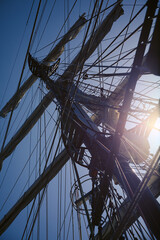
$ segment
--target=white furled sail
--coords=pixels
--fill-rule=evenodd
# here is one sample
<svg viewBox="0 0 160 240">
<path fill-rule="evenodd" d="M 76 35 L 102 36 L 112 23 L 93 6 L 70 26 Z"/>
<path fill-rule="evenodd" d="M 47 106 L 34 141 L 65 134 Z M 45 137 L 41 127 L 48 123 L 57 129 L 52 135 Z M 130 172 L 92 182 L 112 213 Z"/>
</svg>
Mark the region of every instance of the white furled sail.
<svg viewBox="0 0 160 240">
<path fill-rule="evenodd" d="M 86 20 L 84 17 L 84 15 L 82 15 L 75 23 L 70 29 L 63 37 L 60 41 L 54 48 L 47 56 L 43 61 L 43 65 L 44 64 L 49 66 L 50 64 L 58 59 L 62 53 L 63 53 L 65 44 L 74 39 L 80 31 L 86 22 Z M 32 74 L 24 83 L 20 88 L 18 92 L 16 92 L 13 96 L 8 102 L 1 110 L 0 112 L 0 116 L 4 118 L 13 108 L 17 107 L 22 98 L 30 87 L 32 86 L 37 79 L 38 77 Z"/>
</svg>

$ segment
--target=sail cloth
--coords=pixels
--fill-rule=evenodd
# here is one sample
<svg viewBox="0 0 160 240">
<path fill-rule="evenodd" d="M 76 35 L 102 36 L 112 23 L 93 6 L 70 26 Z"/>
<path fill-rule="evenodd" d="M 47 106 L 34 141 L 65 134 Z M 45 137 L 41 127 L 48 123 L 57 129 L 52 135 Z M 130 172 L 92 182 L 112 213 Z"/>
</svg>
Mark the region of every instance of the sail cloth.
<svg viewBox="0 0 160 240">
<path fill-rule="evenodd" d="M 125 14 L 121 5 L 121 1 L 119 1 L 112 10 L 106 17 L 100 25 L 96 30 L 92 36 L 91 34 L 91 36 L 87 42 L 74 59 L 62 76 L 62 80 L 66 79 L 64 80 L 72 79 L 76 73 L 78 73 L 83 65 L 84 62 L 90 57 L 101 42 L 105 36 L 109 33 L 112 27 L 114 22 L 122 15 Z M 76 69 L 75 67 L 76 65 Z"/>
<path fill-rule="evenodd" d="M 44 187 L 51 181 L 68 160 L 69 158 L 68 154 L 67 154 L 66 150 L 63 150 L 47 168 L 39 177 L 30 187 L 16 203 L 7 213 L 4 217 L 0 222 L 0 235 L 3 233 L 14 220 L 19 213 L 29 204 Z M 91 127 L 91 129 L 86 130 L 89 136 L 93 135 L 91 134 L 95 135 L 95 131 L 96 129 L 98 133 L 98 130 L 97 128 L 93 123 L 89 122 L 87 124 L 87 120 L 90 120 L 85 118 L 88 117 L 87 116 L 85 112 L 81 113 L 81 109 L 80 106 L 74 105 L 74 112 L 79 116 L 80 114 L 80 119 L 85 121 L 85 125 L 90 126 L 90 123 L 91 123 L 94 128 Z M 158 188 L 154 185 L 155 181 L 153 181 L 151 187 L 152 191 L 153 191 L 155 196 L 159 195 L 160 194 L 159 190 L 159 186 Z M 100 143 L 98 139 L 94 138 L 98 145 Z M 103 144 L 101 144 L 101 149 L 104 149 Z M 85 117 L 84 116 L 85 113 Z"/>
<path fill-rule="evenodd" d="M 63 37 L 59 42 L 54 48 L 43 61 L 44 64 L 49 66 L 51 61 L 56 61 L 63 52 L 64 50 L 65 44 L 74 39 L 80 31 L 86 22 L 86 20 L 83 13 L 83 15 L 79 17 L 79 18 L 66 34 Z M 31 87 L 38 77 L 32 74 L 24 83 L 20 88 L 13 96 L 8 102 L 2 109 L 0 112 L 0 116 L 4 118 L 10 111 L 16 107 L 17 107 L 22 98 L 30 87 Z"/>
<path fill-rule="evenodd" d="M 14 150 L 16 147 L 23 139 L 29 132 L 34 126 L 40 117 L 41 117 L 45 110 L 49 105 L 53 96 L 53 93 L 52 96 L 48 94 L 43 98 L 41 102 L 28 118 L 26 120 L 7 144 L 0 153 L 0 170 L 4 159 L 8 157 Z"/>
<path fill-rule="evenodd" d="M 2 164 L 3 160 L 10 155 L 19 143 L 27 134 L 32 128 L 44 112 L 47 107 L 52 101 L 53 96 L 53 92 L 49 90 L 49 92 L 43 99 L 36 109 L 38 109 L 38 116 L 36 110 L 31 114 L 22 126 L 13 137 L 0 154 L 0 163 Z M 123 10 L 121 5 L 120 2 L 119 2 L 106 17 L 102 23 L 103 24 L 99 26 L 94 35 L 94 41 L 90 46 L 90 50 L 86 57 L 85 55 L 85 60 L 92 54 L 105 36 L 111 29 L 112 26 L 115 21 L 123 14 Z M 34 81 L 38 78 L 37 77 L 33 75 L 31 75 L 31 77 L 23 84 L 19 92 L 19 95 L 15 94 L 11 100 L 6 105 L 1 112 L 1 116 L 5 117 L 9 111 L 11 111 L 14 102 L 17 96 L 20 102 L 20 96 L 23 96 L 25 93 L 33 83 L 32 84 L 32 79 L 36 78 Z M 82 62 L 81 52 L 78 53 L 78 54 L 73 61 L 72 60 L 71 66 L 68 67 L 63 74 L 58 80 L 59 81 L 63 80 L 71 76 L 74 71 L 74 70 L 79 62 L 83 63 Z M 67 36 L 68 40 L 69 39 L 71 38 L 71 34 L 70 32 Z M 74 29 L 77 24 L 80 25 L 80 22 L 71 27 Z M 45 59 L 45 61 L 49 61 L 49 57 Z M 83 49 L 87 49 L 86 44 Z M 75 36 L 75 31 L 73 35 L 72 37 L 76 37 Z M 56 50 L 51 52 L 55 54 Z M 83 25 L 85 21 L 86 20 L 83 20 Z M 27 90 L 25 86 L 25 85 L 27 85 Z M 81 23 L 82 25 L 82 21 L 81 19 Z M 52 60 L 56 60 L 54 59 L 52 58 Z M 21 91 L 22 88 L 23 91 Z M 77 71 L 79 70 L 78 68 Z M 67 72 L 70 71 L 72 72 Z"/>
<path fill-rule="evenodd" d="M 19 213 L 34 199 L 37 195 L 57 174 L 66 163 L 69 159 L 69 155 L 68 155 L 66 150 L 64 149 L 52 162 L 37 179 L 30 187 L 22 196 L 16 203 L 9 211 L 0 222 L 0 235 L 3 233 L 14 220 Z"/>
</svg>

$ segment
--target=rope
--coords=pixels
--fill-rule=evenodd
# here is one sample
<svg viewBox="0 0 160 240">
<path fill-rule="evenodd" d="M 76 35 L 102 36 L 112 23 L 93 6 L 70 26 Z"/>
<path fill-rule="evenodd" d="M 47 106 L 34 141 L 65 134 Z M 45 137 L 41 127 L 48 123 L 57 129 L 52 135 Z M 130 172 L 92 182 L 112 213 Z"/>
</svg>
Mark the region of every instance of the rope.
<svg viewBox="0 0 160 240">
<path fill-rule="evenodd" d="M 31 8 L 29 12 L 29 14 L 26 22 L 24 31 L 22 35 L 22 38 L 21 38 L 19 46 L 15 57 L 14 61 L 9 77 L 7 81 L 6 87 L 4 92 L 2 98 L 0 105 L 0 109 L 1 108 L 5 95 L 9 85 L 9 83 L 11 79 L 13 71 L 15 67 L 16 62 L 18 57 L 21 46 L 24 39 L 24 37 L 26 30 L 31 14 L 35 0 L 33 0 Z"/>
<path fill-rule="evenodd" d="M 138 12 L 132 19 L 120 32 L 109 45 L 103 52 L 99 57 L 99 58 L 96 59 L 93 64 L 94 65 L 99 63 L 98 59 L 109 49 L 121 34 L 133 21 L 142 11 L 146 6 L 146 3 Z M 113 50 L 112 51 L 101 59 L 102 60 L 107 57 L 107 56 L 113 52 Z M 139 31 L 137 30 L 141 27 L 137 28 L 134 32 Z M 118 45 L 118 47 L 122 44 L 123 44 L 124 41 L 122 41 L 122 43 Z M 86 72 L 91 68 L 91 67 L 87 69 Z M 113 49 L 116 50 L 118 48 Z M 139 25 L 141 26 L 144 24 Z M 132 34 L 131 32 L 130 37 Z M 128 36 L 127 39 L 129 38 Z"/>
<path fill-rule="evenodd" d="M 116 66 L 118 66 L 118 64 L 120 57 L 121 57 L 124 46 L 124 42 L 125 43 L 124 41 L 123 44 L 122 43 L 118 58 Z M 131 15 L 129 21 L 130 22 L 131 22 L 133 14 L 136 4 L 136 1 L 138 0 L 135 0 L 132 10 Z M 128 32 L 129 28 L 129 24 L 126 29 L 125 35 L 124 36 L 124 40 L 123 41 L 126 39 Z M 113 84 L 114 79 L 114 75 L 111 80 L 111 84 Z M 115 74 L 116 72 L 116 68 L 114 72 Z M 111 85 L 109 89 L 110 91 L 111 89 Z"/>
<path fill-rule="evenodd" d="M 36 15 L 33 26 L 29 42 L 27 50 L 25 57 L 25 59 L 23 65 L 22 70 L 19 81 L 17 89 L 17 93 L 19 90 L 20 86 L 22 79 L 22 78 L 24 71 L 28 55 L 32 40 L 35 27 L 37 20 L 37 18 L 38 16 L 41 3 L 41 0 L 39 0 L 39 3 Z M 13 106 L 13 108 L 11 112 L 7 127 L 7 128 L 4 139 L 1 150 L 2 151 L 4 147 L 6 140 L 8 132 L 12 117 L 14 109 L 15 109 L 15 106 Z"/>
<path fill-rule="evenodd" d="M 14 184 L 6 198 L 6 199 L 3 204 L 0 210 L 1 212 L 2 210 L 9 199 L 11 195 L 11 194 L 13 191 L 17 183 L 20 179 L 20 178 L 22 175 L 24 171 L 30 160 L 30 159 L 34 152 L 36 150 L 40 140 L 39 138 L 38 140 L 32 151 L 25 164 L 16 180 Z M 50 118 L 46 126 L 46 129 L 49 124 L 52 118 Z M 28 178 L 26 185 L 24 187 L 23 192 L 25 188 L 28 183 L 29 179 Z M 33 167 L 33 171 L 35 169 L 37 165 L 37 161 L 36 160 L 36 164 L 34 168 Z M 50 136 L 53 136 L 53 133 L 51 132 Z M 33 172 L 32 170 L 30 178 L 32 176 Z M 44 150 L 45 149 L 43 149 L 42 154 Z M 43 133 L 41 134 L 44 134 L 44 130 Z M 22 196 L 22 193 L 21 194 Z"/>
</svg>

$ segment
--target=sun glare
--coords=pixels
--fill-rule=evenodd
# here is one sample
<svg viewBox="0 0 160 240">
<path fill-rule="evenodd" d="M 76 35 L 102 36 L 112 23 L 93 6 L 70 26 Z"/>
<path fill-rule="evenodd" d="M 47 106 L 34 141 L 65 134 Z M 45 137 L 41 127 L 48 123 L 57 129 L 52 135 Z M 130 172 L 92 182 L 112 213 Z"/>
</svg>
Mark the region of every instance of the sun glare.
<svg viewBox="0 0 160 240">
<path fill-rule="evenodd" d="M 156 151 L 160 144 L 160 118 L 158 118 L 154 126 L 154 127 L 151 132 L 148 139 L 150 144 L 150 153 L 155 154 Z"/>
</svg>

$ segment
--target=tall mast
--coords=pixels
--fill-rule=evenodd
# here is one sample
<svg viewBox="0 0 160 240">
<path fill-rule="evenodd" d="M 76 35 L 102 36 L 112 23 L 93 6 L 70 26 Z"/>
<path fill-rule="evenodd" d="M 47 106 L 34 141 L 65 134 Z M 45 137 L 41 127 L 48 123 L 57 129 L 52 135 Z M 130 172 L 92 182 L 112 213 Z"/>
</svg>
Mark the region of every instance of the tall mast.
<svg viewBox="0 0 160 240">
<path fill-rule="evenodd" d="M 77 32 L 71 28 L 61 46 L 57 45 L 43 61 L 39 62 L 30 55 L 29 60 L 29 67 L 32 73 L 31 81 L 40 77 L 49 91 L 11 139 L 0 154 L 0 165 L 9 156 L 35 125 L 53 100 L 56 104 L 56 110 L 59 114 L 57 124 L 54 129 L 53 142 L 47 142 L 48 132 L 44 134 L 45 147 L 50 146 L 49 154 L 46 148 L 44 153 L 40 145 L 39 158 L 45 162 L 41 162 L 43 170 L 32 184 L 28 184 L 28 188 L 0 221 L 0 235 L 4 233 L 13 221 L 26 206 L 33 201 L 32 210 L 38 193 L 39 197 L 38 207 L 35 214 L 30 212 L 33 216 L 33 223 L 29 232 L 30 237 L 40 208 L 45 191 L 49 182 L 56 177 L 70 158 L 73 170 L 73 175 L 70 179 L 72 185 L 70 195 L 72 206 L 77 210 L 78 224 L 80 223 L 80 214 L 84 213 L 90 233 L 90 240 L 108 239 L 117 240 L 127 236 L 128 231 L 134 238 L 140 235 L 135 228 L 136 235 L 132 231 L 141 215 L 146 225 L 150 236 L 154 235 L 157 239 L 159 238 L 160 206 L 156 199 L 160 194 L 159 164 L 160 160 L 160 148 L 152 160 L 149 154 L 148 137 L 159 115 L 159 105 L 146 103 L 148 111 L 144 106 L 142 111 L 134 101 L 136 83 L 146 69 L 144 62 L 146 61 L 145 51 L 157 5 L 157 0 L 153 1 L 149 0 L 143 7 L 147 9 L 139 40 L 133 62 L 131 66 L 131 72 L 110 74 L 104 76 L 125 76 L 119 84 L 111 82 L 108 92 L 102 85 L 92 85 L 93 79 L 89 80 L 88 75 L 93 75 L 84 70 L 83 81 L 80 81 L 85 62 L 92 55 L 103 39 L 111 29 L 113 24 L 123 13 L 120 0 L 98 28 L 91 33 L 89 40 L 85 43 L 61 76 L 54 81 L 50 78 L 49 63 L 56 60 L 64 49 L 64 45 L 79 32 L 79 27 L 85 24 L 86 20 L 82 16 L 83 20 L 77 27 Z M 22 86 L 20 94 L 16 93 L 1 111 L 3 117 L 14 108 L 14 97 L 20 100 L 29 88 L 30 83 L 26 83 L 29 87 Z M 134 127 L 127 128 L 126 124 L 130 119 L 128 115 L 136 117 L 136 110 L 139 114 L 140 123 L 132 122 Z M 82 166 L 88 180 L 82 180 L 83 174 L 79 170 Z M 60 222 L 60 232 L 63 226 L 67 212 L 64 206 L 64 222 Z M 28 217 L 23 236 L 30 220 Z M 66 207 L 66 199 L 64 193 L 64 204 Z M 40 142 L 42 133 L 40 125 Z M 80 239 L 82 236 L 79 224 Z M 44 130 L 46 125 L 44 114 Z M 50 156 L 54 151 L 54 158 Z M 56 236 L 60 236 L 59 229 Z M 58 135 L 58 129 L 60 129 L 60 135 Z M 31 176 L 29 165 L 29 177 Z M 68 176 L 65 175 L 65 183 Z M 58 205 L 62 206 L 57 199 Z M 47 165 L 50 158 L 51 163 Z M 58 198 L 62 196 L 58 193 Z M 89 185 L 86 189 L 85 184 Z M 61 193 L 63 188 L 61 185 Z"/>
<path fill-rule="evenodd" d="M 89 57 L 95 50 L 105 36 L 110 30 L 114 22 L 123 14 L 123 10 L 120 4 L 121 3 L 118 3 L 104 20 L 100 26 L 98 28 L 92 37 L 95 41 L 91 43 L 90 49 L 86 57 L 83 56 L 81 50 L 69 66 L 64 72 L 61 77 L 58 78 L 57 82 L 63 81 L 64 79 L 68 80 L 68 78 L 71 78 L 72 73 L 77 74 L 73 71 L 75 71 L 75 66 L 79 65 L 78 69 L 76 66 L 76 72 L 78 72 L 83 62 L 84 61 L 89 58 Z M 51 103 L 54 96 L 52 92 L 50 91 L 44 98 L 36 109 L 32 114 L 25 122 L 23 125 L 8 144 L 4 148 L 0 155 L 0 164 L 2 165 L 3 160 L 14 150 L 18 143 L 22 140 L 35 124 L 38 120 L 45 110 L 46 107 Z M 90 38 L 87 43 L 85 45 L 83 51 L 85 52 L 88 48 L 88 43 L 90 42 Z M 46 57 L 47 61 L 51 58 L 52 54 L 49 54 L 47 58 Z M 54 53 L 58 50 L 53 50 L 52 53 Z M 37 77 L 33 75 L 34 79 L 37 79 Z M 13 103 L 13 101 L 12 100 L 8 101 Z M 68 37 L 70 40 L 70 33 Z M 7 109 L 11 109 L 10 107 L 8 108 L 7 106 Z M 84 25 L 84 21 L 83 19 L 83 23 Z M 74 28 L 71 29 L 75 29 L 75 25 Z M 22 91 L 23 93 L 26 91 Z M 54 48 L 57 49 L 57 47 Z M 82 22 L 81 18 L 80 19 Z M 77 28 L 76 31 L 77 33 Z M 74 35 L 75 37 L 75 32 Z"/>
</svg>

